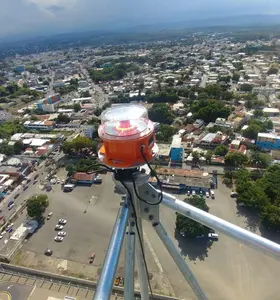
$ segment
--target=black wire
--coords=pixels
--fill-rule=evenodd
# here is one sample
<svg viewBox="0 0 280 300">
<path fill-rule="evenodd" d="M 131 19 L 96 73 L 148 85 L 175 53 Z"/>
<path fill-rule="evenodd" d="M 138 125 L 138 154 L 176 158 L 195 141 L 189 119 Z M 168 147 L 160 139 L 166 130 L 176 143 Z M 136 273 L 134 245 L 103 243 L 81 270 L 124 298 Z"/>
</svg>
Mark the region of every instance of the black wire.
<svg viewBox="0 0 280 300">
<path fill-rule="evenodd" d="M 140 243 L 141 250 L 145 267 L 145 269 L 147 276 L 149 288 L 151 296 L 151 299 L 153 300 L 153 293 L 149 276 L 148 268 L 146 259 L 144 249 L 143 242 L 141 237 L 139 228 L 138 223 L 136 211 L 134 204 L 132 200 L 132 196 L 131 192 L 124 182 L 121 180 L 119 180 L 120 182 L 124 187 L 128 193 L 130 202 L 133 210 L 135 221 L 136 228 Z"/>
<path fill-rule="evenodd" d="M 144 150 L 144 146 L 141 146 L 140 151 L 142 156 L 144 160 L 148 166 L 151 172 L 151 177 L 155 177 L 157 181 L 157 185 L 159 186 L 160 190 L 160 197 L 158 202 L 154 203 L 148 201 L 140 197 L 137 191 L 136 184 L 134 179 L 132 175 L 132 177 L 133 187 L 136 195 L 139 200 L 147 204 L 152 205 L 159 205 L 162 201 L 163 197 L 163 193 L 162 186 L 161 182 L 155 171 L 150 165 L 150 164 L 147 159 L 143 151 Z"/>
</svg>

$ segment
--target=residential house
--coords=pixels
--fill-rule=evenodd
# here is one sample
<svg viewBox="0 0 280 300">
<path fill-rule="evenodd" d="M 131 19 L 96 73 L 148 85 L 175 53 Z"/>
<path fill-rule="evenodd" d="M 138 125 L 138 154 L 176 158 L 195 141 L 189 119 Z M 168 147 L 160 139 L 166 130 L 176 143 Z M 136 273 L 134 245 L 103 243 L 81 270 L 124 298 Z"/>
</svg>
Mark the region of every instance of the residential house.
<svg viewBox="0 0 280 300">
<path fill-rule="evenodd" d="M 79 185 L 92 185 L 94 181 L 95 175 L 96 174 L 90 174 L 83 172 L 77 172 L 73 174 L 71 178 L 71 182 L 76 184 Z"/>
</svg>

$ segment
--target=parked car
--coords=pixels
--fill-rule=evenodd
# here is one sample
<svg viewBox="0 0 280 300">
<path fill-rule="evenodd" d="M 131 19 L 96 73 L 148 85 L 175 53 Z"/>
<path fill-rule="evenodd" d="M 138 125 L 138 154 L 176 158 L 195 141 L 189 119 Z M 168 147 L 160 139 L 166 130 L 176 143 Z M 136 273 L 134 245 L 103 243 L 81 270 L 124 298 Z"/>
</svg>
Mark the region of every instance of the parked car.
<svg viewBox="0 0 280 300">
<path fill-rule="evenodd" d="M 47 217 L 47 220 L 49 220 L 53 214 L 53 212 L 50 212 Z"/>
<path fill-rule="evenodd" d="M 14 205 L 14 201 L 12 199 L 10 202 L 9 200 L 8 206 L 12 205 L 13 203 Z"/>
<path fill-rule="evenodd" d="M 48 249 L 45 250 L 45 255 L 50 256 L 54 253 L 53 252 L 52 250 L 48 248 Z"/>
<path fill-rule="evenodd" d="M 196 193 L 193 189 L 192 194 L 194 197 L 196 194 Z"/>
<path fill-rule="evenodd" d="M 63 228 L 63 226 L 61 225 L 56 225 L 55 228 L 55 230 L 62 230 Z"/>
<path fill-rule="evenodd" d="M 232 198 L 236 198 L 238 196 L 237 192 L 232 191 L 230 195 Z"/>
<path fill-rule="evenodd" d="M 58 231 L 58 236 L 66 236 L 66 232 L 64 231 L 60 231 L 59 233 Z"/>
<path fill-rule="evenodd" d="M 63 237 L 61 236 L 57 236 L 53 239 L 57 242 L 62 242 L 63 241 Z"/>
<path fill-rule="evenodd" d="M 216 233 L 209 233 L 208 236 L 208 238 L 215 240 L 218 240 L 218 234 Z"/>
<path fill-rule="evenodd" d="M 13 204 L 15 203 L 11 204 L 8 208 L 10 211 L 15 205 Z"/>
<path fill-rule="evenodd" d="M 58 223 L 62 225 L 65 225 L 67 222 L 67 220 L 65 219 L 59 219 Z"/>
<path fill-rule="evenodd" d="M 215 199 L 215 194 L 213 190 L 210 190 L 210 194 L 212 199 Z"/>
<path fill-rule="evenodd" d="M 0 239 L 2 239 L 6 233 L 6 231 L 3 231 L 0 235 Z"/>
<path fill-rule="evenodd" d="M 206 198 L 209 198 L 210 196 L 209 192 L 206 192 L 205 196 L 206 194 Z"/>
</svg>

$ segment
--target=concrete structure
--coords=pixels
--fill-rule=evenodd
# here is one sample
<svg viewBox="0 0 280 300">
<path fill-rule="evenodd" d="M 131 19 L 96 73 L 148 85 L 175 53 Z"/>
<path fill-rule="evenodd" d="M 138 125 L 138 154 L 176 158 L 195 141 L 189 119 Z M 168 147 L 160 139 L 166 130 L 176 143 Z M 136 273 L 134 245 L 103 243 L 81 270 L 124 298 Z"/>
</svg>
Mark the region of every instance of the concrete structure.
<svg viewBox="0 0 280 300">
<path fill-rule="evenodd" d="M 61 102 L 61 98 L 59 94 L 55 94 L 55 95 L 47 97 L 48 98 L 43 99 L 37 103 L 37 109 L 40 110 L 47 112 L 55 112 L 55 109 L 57 105 Z"/>
<path fill-rule="evenodd" d="M 279 116 L 280 112 L 280 110 L 277 108 L 273 108 L 267 107 L 269 108 L 264 108 L 263 111 L 263 113 L 269 115 L 267 116 L 272 117 Z"/>
<path fill-rule="evenodd" d="M 164 165 L 168 165 L 169 164 L 170 154 L 170 146 L 167 144 L 158 144 L 159 149 L 158 158 L 157 156 L 156 161 L 160 164 Z"/>
<path fill-rule="evenodd" d="M 80 184 L 83 185 L 89 185 L 93 184 L 95 176 L 94 174 L 88 174 L 84 172 L 75 172 L 71 178 L 71 182 L 72 182 L 78 185 Z"/>
<path fill-rule="evenodd" d="M 280 148 L 280 136 L 275 135 L 270 133 L 258 133 L 258 137 L 256 143 L 256 145 L 262 149 L 275 150 L 279 150 Z"/>
<path fill-rule="evenodd" d="M 54 129 L 55 127 L 55 123 L 52 121 L 37 121 L 33 122 L 29 121 L 25 121 L 27 122 L 24 122 L 24 126 L 26 129 L 30 129 L 46 131 L 50 131 Z"/>
<path fill-rule="evenodd" d="M 175 135 L 174 134 L 172 143 L 170 147 L 170 152 L 171 164 L 180 164 L 183 162 L 184 154 L 183 148 L 182 145 L 182 137 L 181 139 L 180 135 Z"/>
</svg>

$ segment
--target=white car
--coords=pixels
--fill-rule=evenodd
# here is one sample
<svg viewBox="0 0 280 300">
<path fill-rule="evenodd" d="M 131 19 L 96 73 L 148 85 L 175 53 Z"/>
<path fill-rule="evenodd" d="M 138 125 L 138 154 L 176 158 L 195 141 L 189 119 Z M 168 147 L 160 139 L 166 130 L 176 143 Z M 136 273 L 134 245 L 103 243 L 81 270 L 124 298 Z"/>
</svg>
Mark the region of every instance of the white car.
<svg viewBox="0 0 280 300">
<path fill-rule="evenodd" d="M 209 198 L 210 196 L 209 192 L 206 192 L 205 196 L 206 194 L 206 198 Z"/>
<path fill-rule="evenodd" d="M 0 239 L 2 239 L 6 233 L 6 231 L 3 231 L 0 235 Z"/>
<path fill-rule="evenodd" d="M 13 202 L 10 206 L 9 204 L 8 210 L 12 210 L 10 209 L 14 208 L 15 204 Z"/>
<path fill-rule="evenodd" d="M 13 227 L 14 223 L 12 223 L 7 226 L 7 230 L 8 230 Z"/>
<path fill-rule="evenodd" d="M 66 236 L 66 232 L 62 231 L 60 231 L 59 233 L 58 231 L 58 236 Z"/>
<path fill-rule="evenodd" d="M 218 234 L 216 233 L 209 233 L 208 236 L 208 238 L 215 240 L 218 240 Z"/>
<path fill-rule="evenodd" d="M 197 194 L 196 193 L 193 189 L 192 194 L 193 196 Z"/>
<path fill-rule="evenodd" d="M 55 228 L 55 230 L 62 230 L 63 228 L 63 226 L 61 225 L 56 225 Z"/>
<path fill-rule="evenodd" d="M 61 236 L 57 236 L 53 239 L 57 242 L 59 242 L 63 241 L 63 237 Z"/>
<path fill-rule="evenodd" d="M 58 223 L 64 225 L 67 223 L 67 220 L 63 219 L 59 219 Z"/>
</svg>

